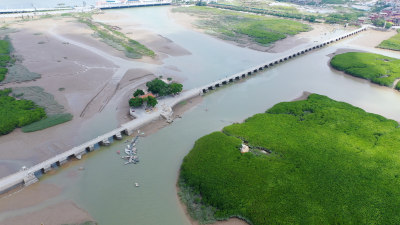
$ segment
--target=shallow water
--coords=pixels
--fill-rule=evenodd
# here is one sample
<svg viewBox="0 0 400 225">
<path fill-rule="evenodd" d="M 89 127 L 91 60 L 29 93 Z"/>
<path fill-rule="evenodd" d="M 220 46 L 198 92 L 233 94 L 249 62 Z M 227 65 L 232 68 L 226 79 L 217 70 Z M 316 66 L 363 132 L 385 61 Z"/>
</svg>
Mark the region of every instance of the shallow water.
<svg viewBox="0 0 400 225">
<path fill-rule="evenodd" d="M 54 184 L 61 187 L 64 191 L 58 199 L 72 199 L 81 207 L 89 212 L 99 224 L 125 225 L 130 224 L 157 225 L 162 224 L 173 225 L 190 224 L 180 206 L 176 194 L 176 182 L 180 165 L 183 158 L 190 150 L 197 139 L 211 132 L 221 130 L 224 126 L 241 121 L 256 113 L 261 113 L 280 101 L 290 101 L 299 96 L 305 91 L 326 95 L 336 100 L 347 102 L 371 112 L 377 113 L 389 118 L 400 120 L 400 96 L 399 92 L 372 84 L 364 80 L 347 76 L 330 69 L 328 55 L 340 48 L 347 47 L 345 41 L 300 57 L 259 73 L 253 77 L 225 87 L 204 96 L 203 102 L 185 113 L 182 119 L 178 119 L 170 125 L 151 135 L 140 139 L 138 146 L 138 154 L 141 161 L 136 165 L 124 165 L 116 151 L 123 151 L 125 144 L 121 141 L 116 141 L 111 147 L 103 147 L 67 168 L 62 168 L 57 175 L 43 177 L 41 182 Z M 178 66 L 189 80 L 185 81 L 187 86 L 199 86 L 231 72 L 236 72 L 257 63 L 262 56 L 264 61 L 274 54 L 256 52 L 231 45 L 226 45 L 216 39 L 190 31 L 175 25 L 165 17 L 167 7 L 122 10 L 132 13 L 132 19 L 139 20 L 151 28 L 191 51 L 193 55 L 166 59 L 166 64 Z M 180 59 L 187 63 L 194 59 L 202 60 L 201 66 L 180 64 Z M 196 42 L 206 46 L 223 46 L 218 49 L 204 49 L 196 46 Z M 156 20 L 162 20 L 161 24 L 154 24 L 153 17 L 148 13 L 157 12 Z M 31 211 L 49 203 L 44 202 L 43 205 L 34 206 Z M 141 187 L 134 187 L 135 182 L 139 183 Z M 78 167 L 85 167 L 84 171 L 79 171 Z M 14 214 L 26 212 L 16 210 Z M 7 216 L 0 213 L 0 218 Z"/>
</svg>

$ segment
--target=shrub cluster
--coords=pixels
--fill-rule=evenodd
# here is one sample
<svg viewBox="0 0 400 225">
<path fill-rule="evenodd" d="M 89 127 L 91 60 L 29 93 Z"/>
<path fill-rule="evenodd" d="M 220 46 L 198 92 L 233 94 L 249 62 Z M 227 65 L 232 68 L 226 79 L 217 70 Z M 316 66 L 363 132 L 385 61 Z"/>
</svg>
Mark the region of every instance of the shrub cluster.
<svg viewBox="0 0 400 225">
<path fill-rule="evenodd" d="M 375 114 L 367 113 L 363 110 L 346 103 L 334 101 L 324 96 L 313 94 L 306 100 L 294 102 L 279 103 L 265 113 L 254 115 L 241 124 L 235 124 L 224 128 L 222 132 L 215 132 L 197 140 L 193 148 L 183 161 L 179 177 L 196 193 L 200 193 L 202 204 L 218 208 L 214 215 L 219 219 L 238 215 L 256 225 L 267 224 L 400 224 L 400 173 L 399 150 L 400 142 L 400 131 L 398 123 Z M 239 149 L 243 140 L 250 145 L 270 150 L 270 154 L 257 155 L 250 152 L 241 154 Z"/>
<path fill-rule="evenodd" d="M 46 116 L 44 109 L 39 107 L 35 105 L 33 101 L 27 100 L 18 100 L 13 97 L 9 96 L 11 89 L 4 89 L 0 91 L 0 135 L 6 134 L 12 131 L 17 127 L 21 127 L 32 123 L 41 119 Z"/>
<path fill-rule="evenodd" d="M 183 87 L 183 85 L 179 83 L 174 82 L 170 84 L 165 83 L 163 80 L 157 78 L 145 84 L 147 85 L 148 91 L 160 96 L 165 96 L 173 94 L 176 94 L 182 91 Z"/>
</svg>

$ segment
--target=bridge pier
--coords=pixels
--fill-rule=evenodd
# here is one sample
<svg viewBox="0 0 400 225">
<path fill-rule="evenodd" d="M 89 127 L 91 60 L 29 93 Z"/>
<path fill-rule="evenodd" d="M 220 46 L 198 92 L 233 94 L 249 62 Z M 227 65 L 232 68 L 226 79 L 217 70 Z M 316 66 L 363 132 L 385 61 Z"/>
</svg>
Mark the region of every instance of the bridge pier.
<svg viewBox="0 0 400 225">
<path fill-rule="evenodd" d="M 67 162 L 69 160 L 66 158 L 62 159 L 61 159 L 55 163 L 59 166 L 61 166 Z"/>
<path fill-rule="evenodd" d="M 122 139 L 122 134 L 123 133 L 119 132 L 114 135 L 115 137 L 115 139 L 120 140 Z"/>
<path fill-rule="evenodd" d="M 100 142 L 101 145 L 106 146 L 110 145 L 110 142 L 108 138 L 105 139 L 101 141 Z"/>
<path fill-rule="evenodd" d="M 39 181 L 38 178 L 34 175 L 35 174 L 31 172 L 29 173 L 25 176 L 23 180 L 24 180 L 24 186 L 28 186 L 35 183 Z"/>
<path fill-rule="evenodd" d="M 47 173 L 48 172 L 52 169 L 51 165 L 52 164 L 48 165 L 45 166 L 41 169 L 43 174 Z"/>
<path fill-rule="evenodd" d="M 83 150 L 82 150 L 79 152 L 74 154 L 75 158 L 79 159 L 79 161 L 82 157 L 82 156 L 86 154 L 86 152 L 84 148 Z"/>
<path fill-rule="evenodd" d="M 94 145 L 88 145 L 90 146 L 86 147 L 86 149 L 89 153 L 90 152 L 94 150 Z"/>
</svg>

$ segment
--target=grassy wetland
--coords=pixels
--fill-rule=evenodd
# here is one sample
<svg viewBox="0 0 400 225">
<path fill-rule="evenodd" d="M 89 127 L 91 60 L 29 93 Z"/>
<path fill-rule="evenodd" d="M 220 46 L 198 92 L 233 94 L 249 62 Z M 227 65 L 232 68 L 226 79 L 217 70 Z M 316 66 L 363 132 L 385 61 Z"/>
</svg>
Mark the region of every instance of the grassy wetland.
<svg viewBox="0 0 400 225">
<path fill-rule="evenodd" d="M 378 46 L 380 48 L 393 50 L 398 51 L 400 51 L 400 30 L 397 30 L 398 34 L 394 35 L 394 36 L 387 40 L 382 41 Z"/>
<path fill-rule="evenodd" d="M 184 160 L 181 168 L 179 185 L 193 193 L 196 202 L 202 204 L 204 209 L 211 207 L 215 219 L 225 219 L 233 216 L 243 218 L 252 224 L 400 224 L 400 210 L 397 206 L 400 202 L 400 192 L 398 188 L 400 184 L 400 160 L 399 155 L 400 135 L 399 124 L 395 121 L 370 113 L 346 103 L 335 101 L 325 96 L 311 94 L 307 100 L 278 103 L 264 113 L 256 114 L 240 124 L 235 124 L 225 127 L 222 132 L 214 132 L 199 139 Z M 250 152 L 242 154 L 239 149 L 244 141 L 250 148 Z"/>
<path fill-rule="evenodd" d="M 247 42 L 249 40 L 259 45 L 267 46 L 290 35 L 295 35 L 299 33 L 311 30 L 311 26 L 292 20 L 275 18 L 249 14 L 200 6 L 195 6 L 191 7 L 182 7 L 173 9 L 174 12 L 181 12 L 186 13 L 200 17 L 196 24 L 199 28 L 203 29 L 208 33 L 216 36 L 222 39 L 233 41 L 239 43 Z"/>
<path fill-rule="evenodd" d="M 95 32 L 93 36 L 100 38 L 103 42 L 114 48 L 118 50 L 123 51 L 126 57 L 136 59 L 142 58 L 144 56 L 155 57 L 155 52 L 145 46 L 134 40 L 129 38 L 121 32 L 119 32 L 117 27 L 110 26 L 106 24 L 98 22 L 94 22 L 89 15 L 83 14 L 77 18 L 80 22 L 85 24 L 89 27 Z"/>
<path fill-rule="evenodd" d="M 344 72 L 347 74 L 357 77 L 369 80 L 373 83 L 385 86 L 392 87 L 394 83 L 400 76 L 400 60 L 378 54 L 371 53 L 355 52 L 349 52 L 334 56 L 330 62 L 331 66 L 336 69 Z M 400 91 L 400 86 L 396 85 L 395 88 Z"/>
</svg>

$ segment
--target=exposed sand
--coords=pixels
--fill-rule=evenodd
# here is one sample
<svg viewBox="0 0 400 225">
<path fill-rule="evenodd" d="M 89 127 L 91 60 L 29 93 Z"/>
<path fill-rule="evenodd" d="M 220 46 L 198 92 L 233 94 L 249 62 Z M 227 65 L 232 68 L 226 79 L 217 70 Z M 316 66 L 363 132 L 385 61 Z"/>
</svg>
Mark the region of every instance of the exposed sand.
<svg viewBox="0 0 400 225">
<path fill-rule="evenodd" d="M 382 41 L 388 39 L 398 33 L 394 30 L 384 31 L 380 31 L 372 29 L 368 29 L 368 30 L 362 33 L 362 37 L 352 40 L 349 44 L 362 47 L 369 48 L 374 48 L 379 45 Z"/>
<path fill-rule="evenodd" d="M 28 212 L 21 215 L 17 214 L 6 217 L 4 220 L 0 221 L 0 225 L 19 225 L 23 224 L 26 225 L 53 224 L 80 223 L 86 221 L 93 221 L 89 214 L 75 205 L 74 203 L 67 201 L 51 204 L 47 207 L 42 209 L 32 209 L 35 205 L 56 198 L 61 193 L 61 189 L 53 185 L 40 183 L 36 183 L 28 188 L 24 188 L 15 190 L 13 192 L 0 195 L 0 216 L 11 214 L 19 210 L 28 210 Z"/>
<path fill-rule="evenodd" d="M 119 30 L 131 38 L 147 46 L 158 54 L 156 59 L 160 60 L 165 58 L 169 56 L 179 56 L 192 54 L 188 51 L 167 38 L 146 29 L 144 29 L 138 24 L 137 24 L 131 20 L 127 20 L 126 18 L 129 18 L 129 15 L 122 11 L 106 11 L 105 13 L 94 15 L 93 18 L 94 20 L 117 26 L 122 30 Z"/>
<path fill-rule="evenodd" d="M 72 202 L 62 202 L 45 208 L 40 210 L 13 217 L 0 222 L 0 225 L 22 225 L 20 224 L 28 225 L 32 225 L 49 224 L 53 225 L 62 224 L 79 224 L 88 221 L 94 221 L 92 217 L 85 211 L 81 209 Z"/>
<path fill-rule="evenodd" d="M 45 91 L 53 95 L 56 101 L 65 107 L 66 111 L 74 115 L 72 121 L 40 131 L 29 133 L 24 133 L 18 128 L 8 135 L 0 136 L 0 161 L 1 165 L 0 178 L 17 171 L 23 166 L 30 166 L 42 161 L 82 143 L 77 134 L 83 127 L 83 123 L 88 121 L 104 109 L 112 98 L 114 102 L 108 107 L 115 107 L 117 117 L 121 123 L 129 121 L 127 100 L 134 89 L 140 87 L 144 88 L 144 84 L 154 77 L 155 72 L 144 69 L 135 69 L 136 65 L 121 52 L 92 37 L 92 30 L 71 18 L 54 18 L 12 23 L 9 27 L 18 29 L 18 32 L 9 34 L 15 50 L 15 54 L 23 56 L 23 65 L 33 72 L 39 73 L 42 77 L 34 81 L 19 83 L 10 83 L 0 86 L 0 88 L 34 86 L 43 87 Z M 189 54 L 188 52 L 177 47 L 170 41 L 153 34 L 154 40 L 149 32 L 143 37 L 157 45 L 155 39 L 161 39 L 166 45 L 158 44 L 163 48 L 169 47 L 167 52 L 171 55 Z M 160 61 L 149 58 L 142 60 L 148 63 L 160 63 Z M 179 68 L 168 68 L 172 70 L 179 70 Z M 156 54 L 166 54 L 161 52 Z"/>
</svg>

